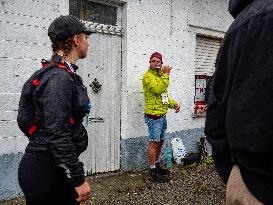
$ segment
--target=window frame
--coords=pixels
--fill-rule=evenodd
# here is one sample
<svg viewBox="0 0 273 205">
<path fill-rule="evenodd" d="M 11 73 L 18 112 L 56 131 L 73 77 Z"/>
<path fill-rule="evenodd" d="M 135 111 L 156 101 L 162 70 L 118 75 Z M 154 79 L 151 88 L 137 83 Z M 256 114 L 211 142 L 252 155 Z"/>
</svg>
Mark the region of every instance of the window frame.
<svg viewBox="0 0 273 205">
<path fill-rule="evenodd" d="M 194 105 L 192 117 L 202 117 L 206 116 L 207 105 L 205 101 L 205 92 L 207 88 L 206 87 L 208 83 L 208 81 L 212 76 L 215 70 L 215 66 L 216 60 L 221 44 L 222 38 L 217 37 L 213 36 L 208 36 L 204 35 L 196 34 L 195 60 L 195 71 L 194 69 L 195 75 L 195 86 Z"/>
</svg>

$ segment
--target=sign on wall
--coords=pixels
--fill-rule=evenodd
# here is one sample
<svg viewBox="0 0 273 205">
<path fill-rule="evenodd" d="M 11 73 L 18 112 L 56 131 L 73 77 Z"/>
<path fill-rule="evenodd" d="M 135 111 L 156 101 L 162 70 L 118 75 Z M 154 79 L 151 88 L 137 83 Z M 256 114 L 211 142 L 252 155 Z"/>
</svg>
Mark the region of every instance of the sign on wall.
<svg viewBox="0 0 273 205">
<path fill-rule="evenodd" d="M 205 97 L 206 83 L 206 76 L 196 76 L 196 86 L 195 97 L 195 101 L 205 101 Z"/>
<path fill-rule="evenodd" d="M 206 85 L 208 78 L 208 76 L 195 76 L 195 101 L 194 112 L 194 116 L 203 116 L 205 114 L 206 110 L 205 93 L 206 89 Z"/>
</svg>

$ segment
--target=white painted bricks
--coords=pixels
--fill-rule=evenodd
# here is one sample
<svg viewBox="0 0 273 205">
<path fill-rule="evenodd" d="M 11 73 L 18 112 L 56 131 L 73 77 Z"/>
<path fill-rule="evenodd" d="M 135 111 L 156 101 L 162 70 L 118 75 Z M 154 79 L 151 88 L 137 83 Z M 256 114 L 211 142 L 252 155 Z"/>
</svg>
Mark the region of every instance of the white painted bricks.
<svg viewBox="0 0 273 205">
<path fill-rule="evenodd" d="M 176 114 L 170 109 L 167 118 L 168 116 L 168 128 L 167 132 L 171 132 L 204 127 L 204 118 L 192 118 L 192 109 L 194 104 L 195 86 L 194 65 L 196 33 L 190 30 L 190 26 L 196 26 L 216 31 L 225 32 L 232 20 L 227 11 L 228 0 L 223 1 L 205 0 L 207 1 L 195 0 L 133 0 L 128 2 L 127 9 L 127 28 L 126 32 L 127 40 L 127 57 L 126 61 L 127 75 L 127 96 L 128 100 L 127 115 L 123 115 L 129 120 L 122 119 L 129 123 L 126 127 L 126 134 L 121 135 L 124 138 L 128 138 L 144 136 L 148 134 L 144 123 L 143 116 L 144 104 L 139 101 L 144 100 L 138 96 L 143 95 L 141 80 L 149 65 L 149 57 L 152 52 L 157 51 L 163 54 L 163 58 L 164 64 L 170 64 L 173 68 L 170 78 L 171 78 L 169 88 L 170 96 L 181 104 L 181 112 Z"/>
</svg>

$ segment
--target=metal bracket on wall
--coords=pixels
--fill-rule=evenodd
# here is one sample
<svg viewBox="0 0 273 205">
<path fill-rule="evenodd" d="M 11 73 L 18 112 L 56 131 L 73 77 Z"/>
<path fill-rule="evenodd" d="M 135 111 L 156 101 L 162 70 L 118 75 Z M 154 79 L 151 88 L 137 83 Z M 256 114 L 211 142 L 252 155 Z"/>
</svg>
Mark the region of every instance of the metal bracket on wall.
<svg viewBox="0 0 273 205">
<path fill-rule="evenodd" d="M 95 93 L 97 93 L 101 90 L 101 86 L 103 86 L 98 82 L 99 81 L 95 78 L 91 84 L 90 85 L 90 86 Z"/>
<path fill-rule="evenodd" d="M 104 119 L 101 117 L 89 117 L 88 121 L 89 119 L 89 122 L 104 122 Z"/>
</svg>

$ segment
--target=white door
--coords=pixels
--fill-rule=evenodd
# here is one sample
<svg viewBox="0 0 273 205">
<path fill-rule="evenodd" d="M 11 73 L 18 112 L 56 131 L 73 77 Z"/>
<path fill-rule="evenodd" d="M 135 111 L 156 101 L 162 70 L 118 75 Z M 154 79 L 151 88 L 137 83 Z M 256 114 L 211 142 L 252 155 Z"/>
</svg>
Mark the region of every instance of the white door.
<svg viewBox="0 0 273 205">
<path fill-rule="evenodd" d="M 79 61 L 79 69 L 78 73 L 82 76 L 84 83 L 88 88 L 88 93 L 92 104 L 92 108 L 89 117 L 89 122 L 87 130 L 89 137 L 89 144 L 87 150 L 80 156 L 85 165 L 85 169 L 87 174 L 112 171 L 116 170 L 120 168 L 120 116 L 121 94 L 121 36 L 117 35 L 98 33 L 90 34 L 89 43 L 89 52 L 87 58 Z M 91 86 L 93 81 L 96 86 Z"/>
</svg>

